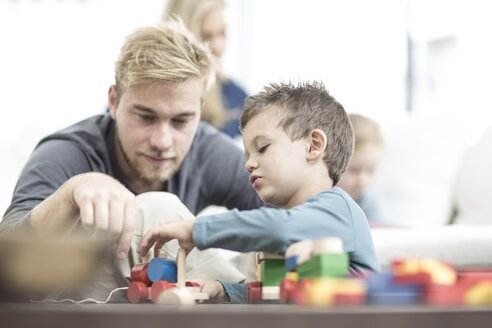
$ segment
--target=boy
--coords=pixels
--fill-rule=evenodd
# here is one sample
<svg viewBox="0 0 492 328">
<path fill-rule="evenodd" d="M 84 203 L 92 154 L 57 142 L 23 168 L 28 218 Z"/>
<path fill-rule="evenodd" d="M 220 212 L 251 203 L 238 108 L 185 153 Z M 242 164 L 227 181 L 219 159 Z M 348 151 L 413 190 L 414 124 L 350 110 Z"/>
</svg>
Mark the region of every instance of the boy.
<svg viewBox="0 0 492 328">
<path fill-rule="evenodd" d="M 293 243 L 305 239 L 316 239 L 332 236 L 342 237 L 345 250 L 350 256 L 350 269 L 355 270 L 380 270 L 375 253 L 369 228 L 365 215 L 351 198 L 341 189 L 335 186 L 341 177 L 353 152 L 353 134 L 350 122 L 344 109 L 325 89 L 321 82 L 294 84 L 271 84 L 258 94 L 247 99 L 240 121 L 246 159 L 246 167 L 253 187 L 263 201 L 282 208 L 263 208 L 247 211 L 234 210 L 221 214 L 201 217 L 194 220 L 177 221 L 149 230 L 143 238 L 138 250 L 140 255 L 145 255 L 154 244 L 155 255 L 163 244 L 174 238 L 178 239 L 181 246 L 190 251 L 195 245 L 200 249 L 215 247 L 244 252 L 259 251 L 281 254 Z M 201 285 L 215 301 L 245 302 L 246 286 L 221 282 L 207 282 Z"/>
<path fill-rule="evenodd" d="M 370 224 L 382 223 L 388 220 L 386 211 L 376 191 L 370 187 L 372 181 L 383 154 L 384 148 L 383 137 L 378 123 L 367 117 L 357 114 L 348 114 L 353 128 L 355 140 L 354 153 L 352 157 L 345 173 L 340 181 L 339 186 L 349 194 L 363 210 Z"/>
</svg>

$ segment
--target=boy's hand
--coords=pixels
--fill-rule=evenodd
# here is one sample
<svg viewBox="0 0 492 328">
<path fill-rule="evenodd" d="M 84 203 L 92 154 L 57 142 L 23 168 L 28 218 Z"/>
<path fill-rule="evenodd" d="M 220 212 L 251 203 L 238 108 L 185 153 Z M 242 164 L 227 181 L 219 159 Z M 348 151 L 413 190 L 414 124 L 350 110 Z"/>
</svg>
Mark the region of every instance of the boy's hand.
<svg viewBox="0 0 492 328">
<path fill-rule="evenodd" d="M 193 279 L 189 281 L 200 283 L 199 284 L 202 293 L 206 293 L 209 297 L 209 299 L 204 301 L 198 301 L 201 303 L 221 303 L 230 302 L 229 296 L 225 293 L 223 285 L 218 281 L 214 280 L 200 279 Z"/>
<path fill-rule="evenodd" d="M 142 239 L 137 251 L 142 258 L 146 256 L 150 248 L 154 245 L 154 256 L 159 257 L 160 250 L 165 243 L 174 239 L 178 239 L 180 247 L 184 248 L 187 253 L 195 246 L 193 240 L 192 236 L 194 220 L 181 220 L 172 222 L 156 227 L 149 229 Z"/>
</svg>

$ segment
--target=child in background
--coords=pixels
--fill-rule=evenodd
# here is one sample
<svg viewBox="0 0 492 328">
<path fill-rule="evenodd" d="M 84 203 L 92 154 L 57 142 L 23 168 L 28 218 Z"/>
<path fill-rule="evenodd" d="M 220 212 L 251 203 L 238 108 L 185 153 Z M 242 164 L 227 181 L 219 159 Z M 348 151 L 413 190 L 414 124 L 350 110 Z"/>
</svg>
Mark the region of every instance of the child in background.
<svg viewBox="0 0 492 328">
<path fill-rule="evenodd" d="M 243 252 L 260 251 L 283 254 L 290 245 L 301 240 L 337 236 L 343 240 L 344 249 L 350 256 L 350 269 L 354 272 L 361 270 L 380 270 L 366 217 L 350 196 L 340 188 L 336 186 L 346 167 L 352 154 L 353 144 L 353 134 L 350 122 L 344 108 L 327 92 L 322 83 L 284 84 L 271 84 L 258 94 L 247 98 L 240 121 L 246 160 L 246 170 L 250 173 L 250 183 L 264 202 L 283 208 L 264 207 L 256 210 L 244 211 L 233 210 L 225 213 L 174 222 L 151 229 L 144 236 L 137 252 L 144 257 L 152 246 L 156 255 L 164 243 L 176 238 L 184 249 L 190 250 L 196 245 L 199 249 L 220 248 Z M 207 291 L 214 301 L 246 302 L 246 284 L 206 281 L 202 286 L 202 291 Z"/>
<path fill-rule="evenodd" d="M 354 199 L 364 212 L 371 225 L 378 223 L 383 223 L 388 221 L 386 212 L 379 196 L 375 190 L 370 186 L 383 154 L 384 148 L 383 137 L 378 124 L 373 120 L 367 117 L 357 114 L 348 114 L 353 128 L 355 140 L 354 153 L 346 171 L 340 181 L 339 186 L 349 194 Z"/>
</svg>

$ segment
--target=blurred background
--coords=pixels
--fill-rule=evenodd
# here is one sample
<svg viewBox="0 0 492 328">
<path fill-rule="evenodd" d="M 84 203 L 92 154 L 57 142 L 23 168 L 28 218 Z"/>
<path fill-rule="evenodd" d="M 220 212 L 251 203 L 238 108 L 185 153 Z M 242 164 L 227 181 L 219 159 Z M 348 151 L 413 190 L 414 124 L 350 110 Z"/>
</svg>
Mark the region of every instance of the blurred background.
<svg viewBox="0 0 492 328">
<path fill-rule="evenodd" d="M 428 188 L 429 195 L 442 195 L 447 203 L 439 205 L 449 214 L 452 195 L 451 187 L 467 150 L 474 146 L 492 121 L 492 19 L 492 2 L 485 0 L 227 0 L 225 11 L 227 30 L 227 46 L 222 69 L 250 94 L 258 91 L 267 83 L 282 80 L 322 80 L 333 95 L 343 104 L 347 111 L 367 115 L 380 123 L 387 140 L 388 160 L 381 165 L 379 183 L 383 185 L 407 178 L 415 184 L 411 187 L 401 186 L 407 193 L 415 187 L 419 192 L 433 180 L 443 185 L 443 190 Z M 166 0 L 0 0 L 0 103 L 3 109 L 0 124 L 0 151 L 2 155 L 0 170 L 0 212 L 7 208 L 18 174 L 38 140 L 49 133 L 92 115 L 103 113 L 106 107 L 108 86 L 114 82 L 114 64 L 124 37 L 137 27 L 154 24 L 161 19 Z M 390 197 L 412 197 L 399 193 L 394 186 L 385 190 Z M 418 185 L 413 177 L 419 177 L 425 183 Z M 421 214 L 412 212 L 407 214 L 415 218 Z M 423 203 L 421 211 L 430 211 Z M 398 170 L 388 170 L 399 164 Z"/>
</svg>

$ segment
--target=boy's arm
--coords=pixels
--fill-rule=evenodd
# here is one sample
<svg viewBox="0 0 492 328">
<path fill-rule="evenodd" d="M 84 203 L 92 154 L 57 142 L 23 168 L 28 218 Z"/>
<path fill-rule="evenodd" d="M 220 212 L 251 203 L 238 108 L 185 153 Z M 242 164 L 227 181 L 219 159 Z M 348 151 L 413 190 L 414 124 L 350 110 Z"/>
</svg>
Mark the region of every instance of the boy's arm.
<svg viewBox="0 0 492 328">
<path fill-rule="evenodd" d="M 283 232 L 286 212 L 285 210 L 279 210 L 262 208 L 257 210 L 241 211 L 233 210 L 222 214 L 200 217 L 194 220 L 183 220 L 171 222 L 149 229 L 142 239 L 137 251 L 140 256 L 145 257 L 150 249 L 154 246 L 154 255 L 158 256 L 161 248 L 166 243 L 177 238 L 180 246 L 188 252 L 195 246 L 201 250 L 215 247 L 244 252 L 262 250 L 269 252 L 276 253 L 283 251 L 291 242 L 287 240 Z"/>
</svg>

